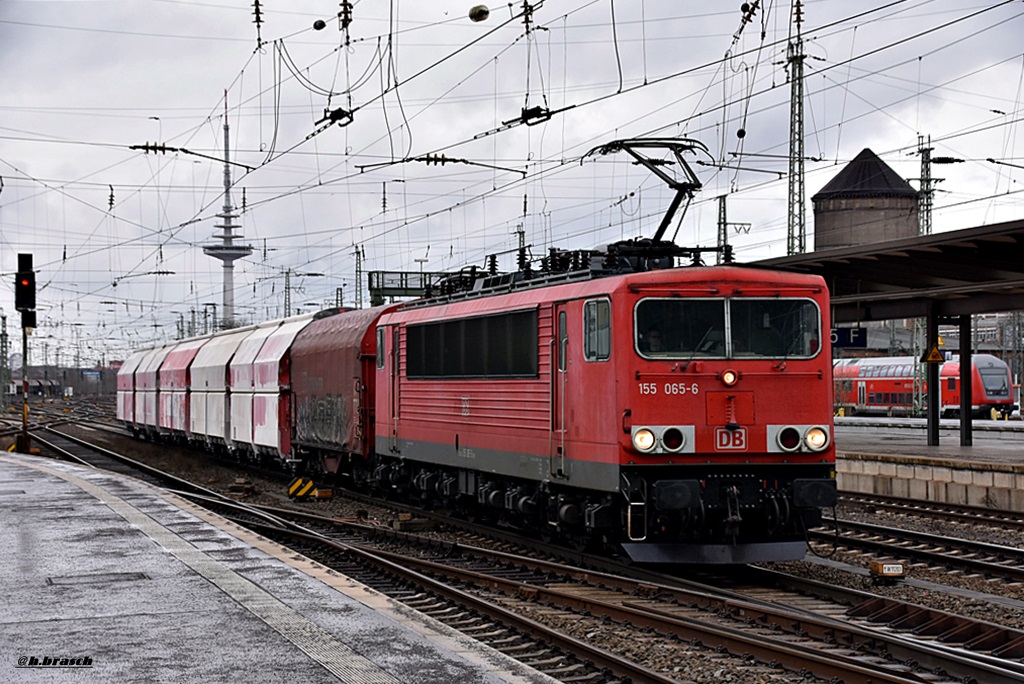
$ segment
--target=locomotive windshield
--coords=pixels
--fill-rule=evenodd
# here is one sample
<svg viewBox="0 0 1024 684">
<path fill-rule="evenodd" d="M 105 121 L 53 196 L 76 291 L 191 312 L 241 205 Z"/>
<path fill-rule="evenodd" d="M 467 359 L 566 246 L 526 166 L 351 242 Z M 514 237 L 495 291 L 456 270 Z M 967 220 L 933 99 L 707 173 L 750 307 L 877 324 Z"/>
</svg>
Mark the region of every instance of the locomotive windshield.
<svg viewBox="0 0 1024 684">
<path fill-rule="evenodd" d="M 1009 375 L 1007 369 L 1003 367 L 988 368 L 982 367 L 980 371 L 982 382 L 989 397 L 1009 397 Z"/>
<path fill-rule="evenodd" d="M 635 310 L 635 338 L 637 351 L 644 357 L 666 359 L 711 358 L 807 358 L 818 354 L 821 338 L 820 315 L 817 305 L 809 299 L 748 298 L 713 299 L 647 298 L 638 303 Z"/>
</svg>

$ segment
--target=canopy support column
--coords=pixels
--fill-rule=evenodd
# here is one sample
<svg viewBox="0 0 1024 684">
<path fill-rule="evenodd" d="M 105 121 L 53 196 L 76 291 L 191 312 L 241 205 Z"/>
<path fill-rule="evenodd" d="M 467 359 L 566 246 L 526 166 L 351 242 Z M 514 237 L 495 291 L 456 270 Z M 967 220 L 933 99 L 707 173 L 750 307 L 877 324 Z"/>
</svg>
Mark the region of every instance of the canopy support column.
<svg viewBox="0 0 1024 684">
<path fill-rule="evenodd" d="M 939 446 L 939 419 L 940 415 L 939 386 L 939 363 L 926 363 L 927 400 L 927 446 Z M 935 310 L 934 302 L 929 301 L 927 308 L 926 337 L 926 347 L 930 349 L 938 342 L 938 317 Z"/>
<path fill-rule="evenodd" d="M 973 446 L 972 426 L 973 382 L 972 376 L 971 315 L 959 315 L 960 370 L 959 374 L 960 394 L 960 446 Z"/>
</svg>

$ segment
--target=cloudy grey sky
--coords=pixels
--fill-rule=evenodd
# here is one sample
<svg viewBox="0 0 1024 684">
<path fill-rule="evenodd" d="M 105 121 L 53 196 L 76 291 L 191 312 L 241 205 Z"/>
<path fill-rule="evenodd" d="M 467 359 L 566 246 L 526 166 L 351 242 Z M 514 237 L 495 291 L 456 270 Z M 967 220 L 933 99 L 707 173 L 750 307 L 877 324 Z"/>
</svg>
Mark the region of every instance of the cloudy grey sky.
<svg viewBox="0 0 1024 684">
<path fill-rule="evenodd" d="M 533 2 L 530 23 L 524 23 L 522 2 L 493 6 L 486 21 L 470 22 L 468 1 L 353 0 L 351 24 L 343 31 L 336 0 L 260 0 L 261 24 L 254 24 L 254 2 L 239 0 L 0 0 L 0 242 L 0 302 L 13 338 L 19 324 L 12 305 L 17 252 L 32 252 L 39 275 L 39 332 L 51 361 L 68 362 L 77 347 L 86 359 L 123 357 L 129 348 L 172 337 L 221 298 L 221 263 L 205 256 L 223 200 L 223 134 L 225 111 L 231 128 L 232 196 L 252 256 L 235 267 L 237 318 L 247 322 L 283 316 L 285 271 L 293 274 L 292 310 L 354 300 L 356 248 L 366 269 L 453 270 L 515 247 L 519 229 L 538 256 L 550 246 L 585 247 L 652 233 L 674 193 L 625 155 L 585 155 L 610 140 L 647 136 L 694 138 L 711 153 L 688 158 L 740 168 L 693 165 L 704 187 L 679 229 L 679 244 L 714 245 L 719 195 L 728 194 L 728 220 L 750 223 L 750 232 L 731 235 L 740 261 L 783 255 L 786 250 L 786 159 L 790 124 L 786 48 L 793 26 L 790 0 L 760 1 L 752 21 L 744 23 L 739 4 L 653 0 L 549 0 Z M 933 0 L 810 0 L 803 5 L 806 63 L 805 140 L 806 164 L 808 227 L 813 236 L 810 197 L 864 147 L 871 148 L 906 179 L 919 177 L 918 136 L 931 136 L 934 153 L 966 161 L 936 168 L 935 232 L 1020 218 L 1023 151 L 1018 153 L 1024 64 L 1022 2 Z M 129 148 L 158 143 L 179 151 L 155 154 Z M 523 124 L 522 112 L 535 106 L 553 112 Z M 352 113 L 330 126 L 319 122 L 331 110 Z M 427 155 L 442 155 L 456 162 L 426 163 Z"/>
</svg>

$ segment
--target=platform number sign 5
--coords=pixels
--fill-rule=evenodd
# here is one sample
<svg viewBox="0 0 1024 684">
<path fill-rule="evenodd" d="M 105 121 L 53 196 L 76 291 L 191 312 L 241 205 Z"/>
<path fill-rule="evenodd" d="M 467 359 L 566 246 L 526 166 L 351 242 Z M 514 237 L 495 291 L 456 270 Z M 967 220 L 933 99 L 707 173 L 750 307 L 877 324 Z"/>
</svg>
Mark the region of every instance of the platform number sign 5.
<svg viewBox="0 0 1024 684">
<path fill-rule="evenodd" d="M 831 343 L 834 348 L 867 348 L 867 332 L 865 328 L 858 327 L 856 328 L 833 328 L 831 331 Z"/>
</svg>

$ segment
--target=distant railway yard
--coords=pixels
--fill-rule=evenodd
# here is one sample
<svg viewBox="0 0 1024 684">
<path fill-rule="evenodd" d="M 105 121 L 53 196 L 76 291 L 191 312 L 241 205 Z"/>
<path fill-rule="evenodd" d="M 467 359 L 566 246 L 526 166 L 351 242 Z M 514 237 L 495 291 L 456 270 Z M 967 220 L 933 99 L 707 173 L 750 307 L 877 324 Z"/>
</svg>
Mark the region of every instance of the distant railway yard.
<svg viewBox="0 0 1024 684">
<path fill-rule="evenodd" d="M 807 560 L 725 567 L 645 566 L 539 541 L 531 531 L 484 526 L 485 521 L 453 518 L 440 510 L 424 513 L 399 500 L 377 500 L 335 489 L 331 498 L 290 499 L 287 476 L 244 467 L 187 449 L 137 440 L 112 421 L 113 407 L 80 402 L 33 406 L 30 429 L 39 454 L 123 473 L 181 493 L 195 505 L 252 530 L 503 653 L 561 682 L 1013 682 L 1024 678 L 1024 513 L 982 507 L 956 506 L 842 491 L 834 518 L 827 514 L 824 525 L 811 531 Z M 10 414 L 1 433 L 9 444 L 21 421 Z"/>
</svg>

